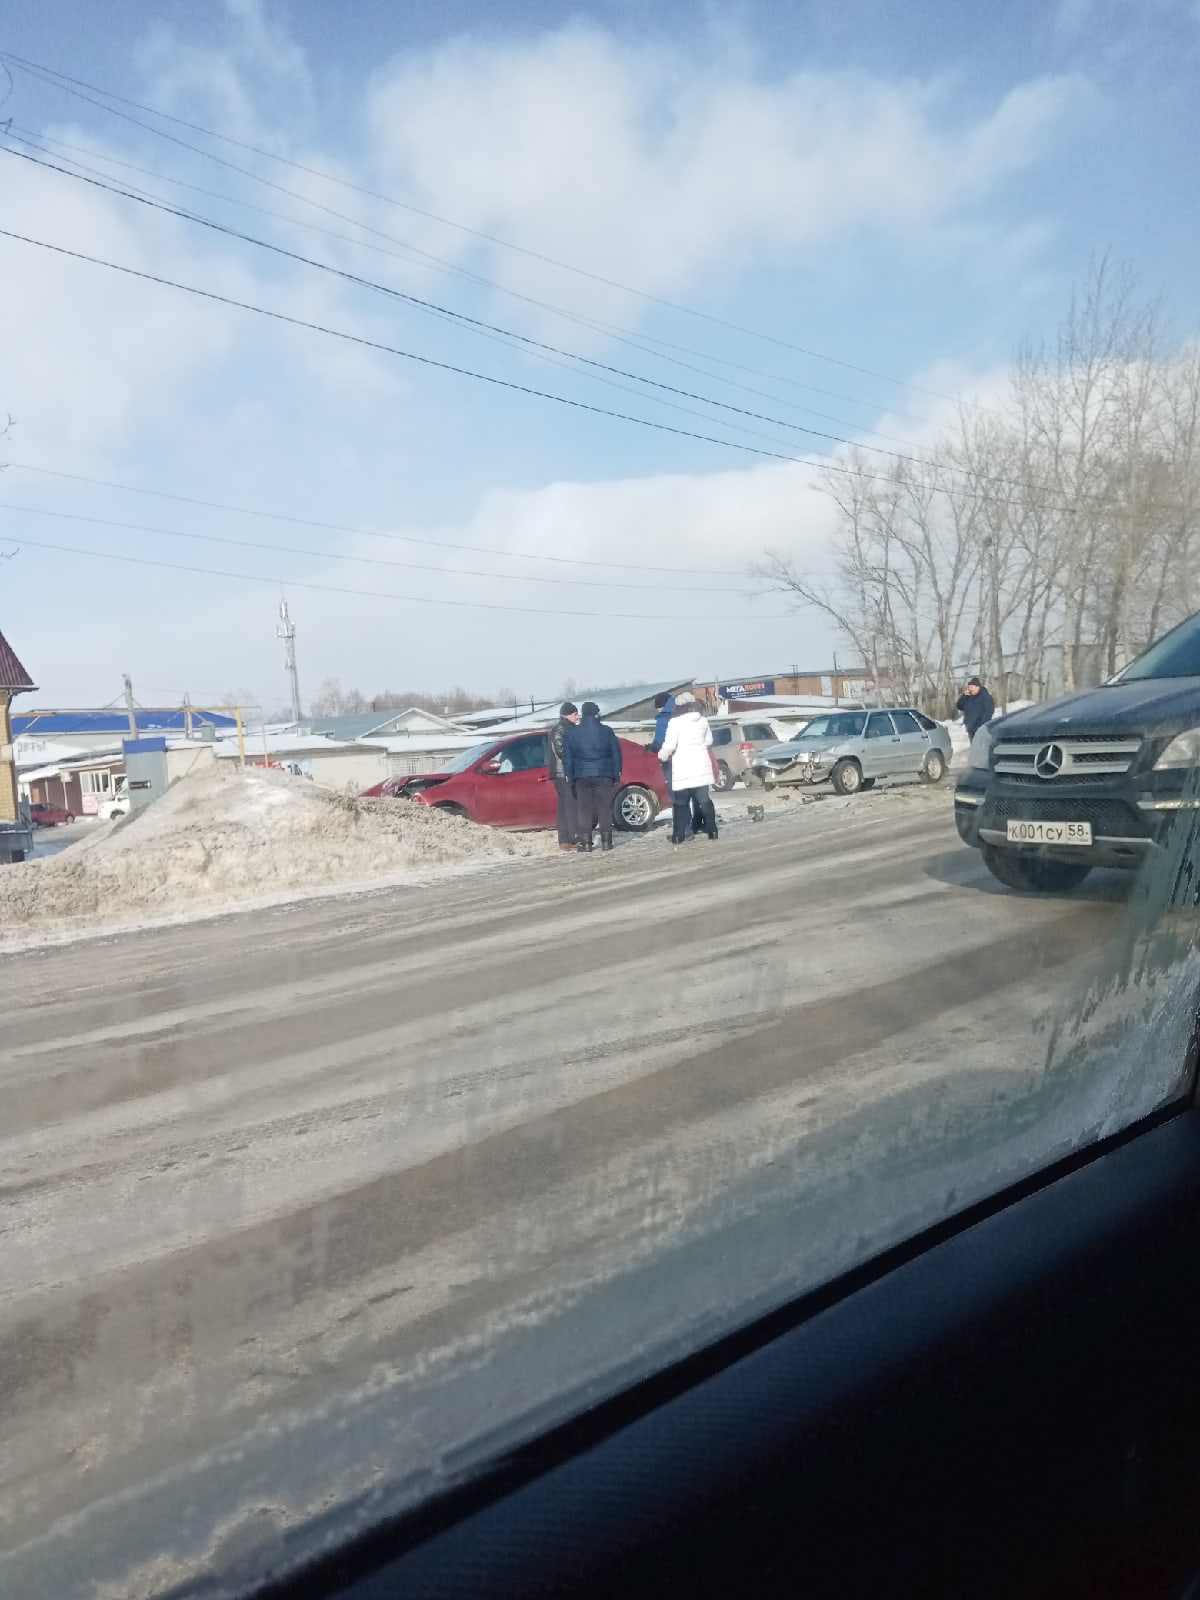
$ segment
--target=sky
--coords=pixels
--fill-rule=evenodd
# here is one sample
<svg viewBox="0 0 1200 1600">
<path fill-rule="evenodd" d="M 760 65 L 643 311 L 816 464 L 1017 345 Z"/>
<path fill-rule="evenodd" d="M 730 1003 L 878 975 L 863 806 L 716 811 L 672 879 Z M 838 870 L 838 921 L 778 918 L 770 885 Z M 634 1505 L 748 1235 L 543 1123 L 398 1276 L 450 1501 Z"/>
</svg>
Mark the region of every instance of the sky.
<svg viewBox="0 0 1200 1600">
<path fill-rule="evenodd" d="M 922 0 L 757 0 L 709 6 L 666 0 L 492 0 L 211 0 L 211 4 L 9 0 L 0 19 L 0 418 L 12 418 L 0 459 L 0 625 L 39 685 L 37 705 L 106 705 L 130 674 L 140 704 L 215 703 L 232 691 L 278 708 L 288 699 L 275 614 L 287 597 L 305 702 L 332 676 L 369 696 L 391 689 L 553 696 L 564 685 L 745 677 L 847 661 L 846 641 L 751 575 L 766 550 L 788 551 L 808 574 L 825 571 L 833 513 L 820 473 L 855 441 L 885 455 L 928 444 L 960 399 L 998 396 L 1017 342 L 1050 336 L 1088 262 L 1109 251 L 1163 299 L 1182 338 L 1200 325 L 1198 0 L 1012 0 L 1003 7 Z"/>
</svg>

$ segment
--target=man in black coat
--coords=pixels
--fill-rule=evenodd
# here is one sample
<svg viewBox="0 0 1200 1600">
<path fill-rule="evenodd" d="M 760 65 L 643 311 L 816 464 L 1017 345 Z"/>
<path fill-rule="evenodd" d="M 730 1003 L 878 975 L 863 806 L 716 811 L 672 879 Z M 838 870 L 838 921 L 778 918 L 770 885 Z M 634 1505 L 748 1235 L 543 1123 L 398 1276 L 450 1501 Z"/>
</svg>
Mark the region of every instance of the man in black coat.
<svg viewBox="0 0 1200 1600">
<path fill-rule="evenodd" d="M 965 727 L 969 738 L 973 739 L 976 732 L 991 720 L 995 712 L 995 702 L 988 690 L 984 687 L 978 677 L 970 677 L 963 694 L 956 703 L 956 708 L 962 715 Z"/>
<path fill-rule="evenodd" d="M 620 744 L 615 734 L 599 720 L 599 708 L 594 701 L 584 701 L 580 722 L 568 730 L 564 748 L 564 767 L 567 778 L 573 783 L 578 806 L 577 816 L 580 851 L 591 851 L 593 830 L 599 825 L 602 851 L 613 849 L 613 822 L 612 807 L 615 788 L 620 778 L 623 760 Z"/>
<path fill-rule="evenodd" d="M 561 705 L 559 719 L 550 733 L 548 765 L 550 778 L 555 786 L 557 798 L 557 829 L 559 848 L 565 850 L 575 850 L 578 840 L 577 806 L 573 786 L 564 769 L 564 751 L 568 734 L 579 721 L 579 712 L 575 704 L 568 700 Z"/>
</svg>

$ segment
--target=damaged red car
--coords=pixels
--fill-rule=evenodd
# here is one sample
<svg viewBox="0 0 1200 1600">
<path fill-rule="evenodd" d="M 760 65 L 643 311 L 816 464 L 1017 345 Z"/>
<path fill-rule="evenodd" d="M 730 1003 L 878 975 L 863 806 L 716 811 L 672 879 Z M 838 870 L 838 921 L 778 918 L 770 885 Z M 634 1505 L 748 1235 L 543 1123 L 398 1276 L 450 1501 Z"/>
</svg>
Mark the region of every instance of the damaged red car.
<svg viewBox="0 0 1200 1600">
<path fill-rule="evenodd" d="M 393 777 L 365 791 L 366 795 L 400 798 L 446 810 L 482 824 L 513 829 L 553 828 L 556 821 L 556 793 L 548 771 L 548 732 L 536 732 L 490 740 L 468 749 L 444 766 L 427 773 Z M 613 802 L 613 824 L 624 831 L 639 832 L 649 830 L 660 810 L 670 804 L 660 761 L 643 746 L 621 738 L 622 771 Z"/>
</svg>

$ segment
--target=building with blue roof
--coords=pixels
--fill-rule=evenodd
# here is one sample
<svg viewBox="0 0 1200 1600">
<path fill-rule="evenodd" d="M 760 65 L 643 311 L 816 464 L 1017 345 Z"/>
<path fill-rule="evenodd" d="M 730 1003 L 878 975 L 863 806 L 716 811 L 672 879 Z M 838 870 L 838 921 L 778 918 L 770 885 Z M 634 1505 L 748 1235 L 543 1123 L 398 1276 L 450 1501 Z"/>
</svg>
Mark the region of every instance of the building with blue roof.
<svg viewBox="0 0 1200 1600">
<path fill-rule="evenodd" d="M 129 711 L 109 707 L 98 709 L 54 709 L 25 711 L 12 717 L 13 738 L 42 738 L 84 749 L 98 745 L 106 746 L 131 736 Z M 189 727 L 196 737 L 206 728 L 233 731 L 237 725 L 236 716 L 198 709 L 171 708 L 159 709 L 138 707 L 133 712 L 138 736 L 161 734 L 185 735 Z"/>
</svg>

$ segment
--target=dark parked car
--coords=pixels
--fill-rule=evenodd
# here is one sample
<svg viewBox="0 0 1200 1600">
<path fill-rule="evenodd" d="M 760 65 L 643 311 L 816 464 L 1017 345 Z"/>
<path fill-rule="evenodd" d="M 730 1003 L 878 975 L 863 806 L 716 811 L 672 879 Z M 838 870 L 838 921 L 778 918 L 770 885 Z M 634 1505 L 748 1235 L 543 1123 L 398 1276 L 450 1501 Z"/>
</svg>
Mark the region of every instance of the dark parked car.
<svg viewBox="0 0 1200 1600">
<path fill-rule="evenodd" d="M 30 805 L 31 820 L 35 826 L 45 827 L 69 824 L 75 822 L 75 815 L 62 807 L 40 803 Z"/>
<path fill-rule="evenodd" d="M 1019 711 L 989 723 L 974 736 L 968 765 L 955 790 L 955 817 L 963 841 L 980 850 L 991 873 L 1008 887 L 1060 893 L 1077 886 L 1094 866 L 1135 869 L 1152 856 L 1171 828 L 1198 813 L 1197 775 L 1200 771 L 1200 613 L 1171 630 L 1106 685 Z"/>
<path fill-rule="evenodd" d="M 556 794 L 548 772 L 548 733 L 534 732 L 480 743 L 436 771 L 388 780 L 367 793 L 388 794 L 451 811 L 478 823 L 517 829 L 552 828 L 556 820 Z M 670 804 L 660 761 L 644 747 L 622 738 L 623 769 L 612 807 L 615 827 L 628 831 L 645 831 L 652 825 L 659 811 Z"/>
</svg>

